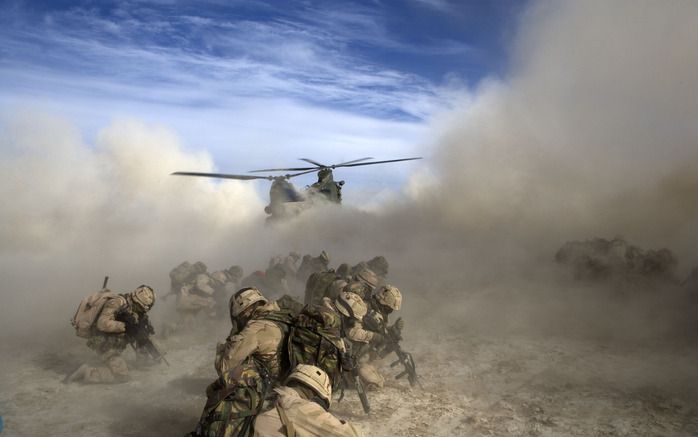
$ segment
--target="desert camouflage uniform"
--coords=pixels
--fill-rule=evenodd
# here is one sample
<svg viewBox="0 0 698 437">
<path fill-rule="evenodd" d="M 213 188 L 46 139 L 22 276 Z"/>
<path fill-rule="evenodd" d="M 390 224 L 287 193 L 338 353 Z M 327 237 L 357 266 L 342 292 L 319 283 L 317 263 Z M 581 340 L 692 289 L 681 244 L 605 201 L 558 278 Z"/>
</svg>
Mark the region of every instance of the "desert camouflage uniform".
<svg viewBox="0 0 698 437">
<path fill-rule="evenodd" d="M 349 423 L 339 419 L 327 411 L 319 404 L 306 398 L 302 391 L 289 387 L 282 387 L 274 390 L 279 395 L 274 408 L 258 416 L 255 422 L 255 437 L 363 437 L 362 432 Z"/>
<path fill-rule="evenodd" d="M 354 320 L 346 334 L 347 338 L 351 343 L 352 354 L 354 355 L 359 375 L 364 383 L 369 388 L 384 388 L 385 379 L 378 370 L 370 361 L 374 358 L 370 351 L 382 348 L 385 340 L 384 336 L 380 333 L 366 330 L 362 322 Z"/>
<path fill-rule="evenodd" d="M 361 297 L 352 293 L 341 292 L 352 304 L 354 317 L 349 317 L 342 313 L 338 308 L 337 300 L 332 300 L 328 298 L 323 298 L 323 305 L 341 315 L 343 320 L 345 341 L 350 345 L 350 349 L 358 367 L 358 372 L 364 383 L 367 387 L 376 388 L 382 388 L 385 382 L 384 378 L 373 365 L 369 364 L 370 358 L 370 345 L 376 347 L 384 341 L 384 337 L 380 333 L 367 330 L 363 327 L 361 320 L 366 313 L 367 308 Z"/>
<path fill-rule="evenodd" d="M 286 336 L 284 324 L 272 319 L 274 312 L 279 312 L 281 308 L 274 302 L 268 302 L 256 309 L 240 332 L 235 328 L 231 331 L 231 335 L 227 338 L 226 343 L 218 345 L 215 366 L 217 373 L 221 375 L 245 362 L 249 357 L 253 357 L 256 361 L 265 366 L 272 380 L 277 380 L 282 369 L 282 350 Z"/>
<path fill-rule="evenodd" d="M 130 343 L 126 335 L 126 324 L 123 320 L 128 317 L 137 322 L 142 317 L 148 317 L 143 313 L 136 311 L 132 294 L 118 295 L 106 301 L 93 327 L 93 334 L 87 339 L 87 346 L 98 354 L 104 365 L 95 367 L 84 364 L 65 380 L 66 382 L 105 383 L 121 382 L 128 379 L 129 372 L 128 365 L 121 355 Z M 150 304 L 154 303 L 154 294 Z M 145 313 L 151 308 L 147 307 Z"/>
<path fill-rule="evenodd" d="M 193 325 L 195 316 L 203 311 L 207 316 L 211 317 L 215 316 L 216 301 L 214 297 L 215 292 L 214 281 L 207 273 L 198 273 L 192 281 L 181 286 L 179 292 L 176 310 L 182 318 L 185 325 L 189 326 Z"/>
</svg>

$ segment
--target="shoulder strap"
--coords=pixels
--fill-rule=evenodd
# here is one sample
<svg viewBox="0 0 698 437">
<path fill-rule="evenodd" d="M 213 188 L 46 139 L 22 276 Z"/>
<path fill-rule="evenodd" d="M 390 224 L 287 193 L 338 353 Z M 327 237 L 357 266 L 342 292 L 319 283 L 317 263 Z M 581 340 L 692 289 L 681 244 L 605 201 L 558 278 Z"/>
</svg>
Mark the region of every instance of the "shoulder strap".
<svg viewBox="0 0 698 437">
<path fill-rule="evenodd" d="M 295 437 L 296 435 L 295 429 L 293 425 L 289 420 L 283 408 L 277 401 L 276 408 L 278 413 L 281 421 L 284 426 L 286 433 L 286 437 Z"/>
</svg>

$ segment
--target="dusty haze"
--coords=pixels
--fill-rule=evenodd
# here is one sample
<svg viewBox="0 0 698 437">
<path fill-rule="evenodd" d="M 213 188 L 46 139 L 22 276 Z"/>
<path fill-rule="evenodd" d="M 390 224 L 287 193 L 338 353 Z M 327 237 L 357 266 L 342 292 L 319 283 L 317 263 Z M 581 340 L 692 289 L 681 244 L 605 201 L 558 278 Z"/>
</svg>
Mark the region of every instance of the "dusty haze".
<svg viewBox="0 0 698 437">
<path fill-rule="evenodd" d="M 456 109 L 433 119 L 433 144 L 425 145 L 426 160 L 401 193 L 378 211 L 366 212 L 351 206 L 318 210 L 277 227 L 264 226 L 264 203 L 249 184 L 170 177 L 174 170 L 213 170 L 207 153 L 185 153 L 174 127 L 145 125 L 136 120 L 118 120 L 103 129 L 95 144 L 86 144 L 70 120 L 29 110 L 3 118 L 0 134 L 0 277 L 0 322 L 5 345 L 56 330 L 72 336 L 66 324 L 80 298 L 97 287 L 105 274 L 111 275 L 113 289 L 127 291 L 144 282 L 166 293 L 169 270 L 183 260 L 203 260 L 213 270 L 240 263 L 247 272 L 265 266 L 269 256 L 291 250 L 315 254 L 326 248 L 334 266 L 343 261 L 357 262 L 381 253 L 390 260 L 392 280 L 404 291 L 407 318 L 423 317 L 429 328 L 481 332 L 501 328 L 507 331 L 641 340 L 667 338 L 695 341 L 696 297 L 674 285 L 618 297 L 611 288 L 574 284 L 553 265 L 553 254 L 566 240 L 621 236 L 644 248 L 669 248 L 678 256 L 682 276 L 698 264 L 698 26 L 698 1 L 536 2 L 526 11 L 511 49 L 512 69 L 505 78 L 489 78 L 459 97 Z M 167 318 L 172 308 L 165 303 L 157 308 L 156 317 Z"/>
</svg>

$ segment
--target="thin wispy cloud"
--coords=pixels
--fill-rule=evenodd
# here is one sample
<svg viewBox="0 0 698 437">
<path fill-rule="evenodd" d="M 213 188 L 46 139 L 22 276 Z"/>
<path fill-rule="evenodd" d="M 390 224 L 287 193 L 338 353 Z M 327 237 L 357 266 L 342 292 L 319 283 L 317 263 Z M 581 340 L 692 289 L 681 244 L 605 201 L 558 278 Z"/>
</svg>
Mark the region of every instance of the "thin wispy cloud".
<svg viewBox="0 0 698 437">
<path fill-rule="evenodd" d="M 352 41 L 345 27 L 357 22 L 346 18 L 340 36 L 333 36 L 326 27 L 303 25 L 286 20 L 271 20 L 266 22 L 215 20 L 190 14 L 168 16 L 167 20 L 150 18 L 154 11 L 137 9 L 138 15 L 120 10 L 108 18 L 91 9 L 71 9 L 47 14 L 37 23 L 20 19 L 0 31 L 7 55 L 1 61 L 4 76 L 9 81 L 18 69 L 26 73 L 20 82 L 33 87 L 27 80 L 33 71 L 49 82 L 60 82 L 69 75 L 77 85 L 104 83 L 89 92 L 107 91 L 119 85 L 120 92 L 131 89 L 129 95 L 138 100 L 145 95 L 171 105 L 180 98 L 179 88 L 186 88 L 185 94 L 199 94 L 199 99 L 185 99 L 181 102 L 214 100 L 244 96 L 293 98 L 316 104 L 325 104 L 375 116 L 422 119 L 429 114 L 414 108 L 413 101 L 430 101 L 437 106 L 439 98 L 436 87 L 419 76 L 382 67 L 346 55 L 341 49 Z M 358 29 L 354 35 L 361 35 L 364 29 Z M 153 96 L 154 84 L 159 88 Z"/>
<path fill-rule="evenodd" d="M 433 24 L 421 22 L 422 28 L 412 32 L 415 17 L 392 5 L 381 2 L 343 2 L 311 4 L 303 1 L 289 1 L 281 8 L 278 3 L 258 1 L 169 1 L 76 2 L 71 6 L 0 0 L 0 83 L 0 112 L 13 113 L 19 108 L 61 114 L 77 125 L 88 143 L 95 143 L 98 132 L 115 119 L 134 119 L 175 129 L 182 139 L 183 149 L 209 151 L 217 170 L 235 172 L 272 166 L 286 166 L 299 155 L 332 162 L 373 155 L 379 158 L 428 153 L 426 134 L 431 118 L 451 106 L 467 83 L 463 60 L 479 56 L 483 52 L 453 32 L 421 32 Z M 353 184 L 376 184 L 399 188 L 406 178 L 402 168 L 389 175 L 363 178 L 359 169 Z"/>
</svg>

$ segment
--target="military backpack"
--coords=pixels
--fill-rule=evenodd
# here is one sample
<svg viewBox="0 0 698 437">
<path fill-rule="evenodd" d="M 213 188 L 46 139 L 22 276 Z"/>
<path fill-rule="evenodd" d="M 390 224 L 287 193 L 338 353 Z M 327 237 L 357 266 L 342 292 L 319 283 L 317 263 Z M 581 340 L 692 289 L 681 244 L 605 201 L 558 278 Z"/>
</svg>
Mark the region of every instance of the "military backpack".
<svg viewBox="0 0 698 437">
<path fill-rule="evenodd" d="M 330 286 L 337 278 L 335 270 L 331 269 L 326 271 L 316 272 L 310 275 L 306 283 L 304 302 L 307 305 L 322 305 L 322 298 L 325 297 Z"/>
<path fill-rule="evenodd" d="M 341 379 L 342 359 L 345 350 L 342 338 L 342 324 L 339 314 L 326 307 L 306 305 L 295 318 L 290 328 L 287 344 L 289 363 L 289 369 L 293 369 L 299 364 L 306 364 L 318 366 L 329 375 L 335 388 L 338 387 Z"/>
<path fill-rule="evenodd" d="M 111 299 L 119 297 L 119 295 L 108 290 L 103 290 L 89 295 L 81 301 L 71 321 L 72 326 L 76 329 L 76 335 L 80 337 L 87 338 L 91 336 L 92 328 L 100 314 L 106 302 Z"/>
</svg>

